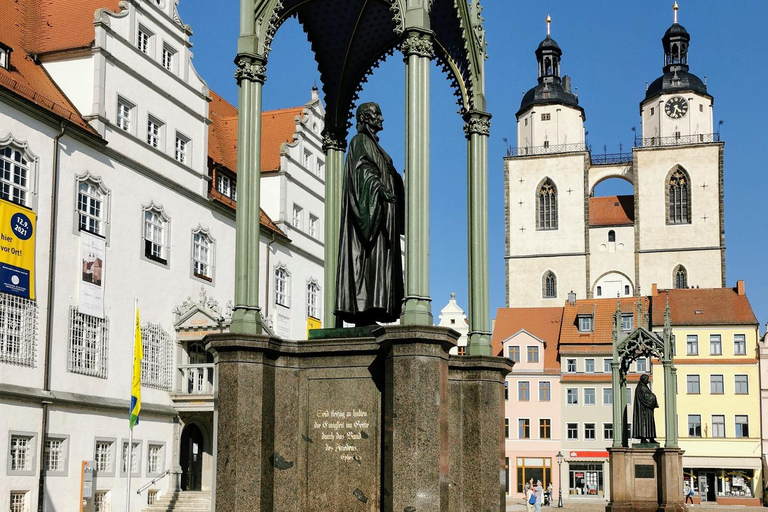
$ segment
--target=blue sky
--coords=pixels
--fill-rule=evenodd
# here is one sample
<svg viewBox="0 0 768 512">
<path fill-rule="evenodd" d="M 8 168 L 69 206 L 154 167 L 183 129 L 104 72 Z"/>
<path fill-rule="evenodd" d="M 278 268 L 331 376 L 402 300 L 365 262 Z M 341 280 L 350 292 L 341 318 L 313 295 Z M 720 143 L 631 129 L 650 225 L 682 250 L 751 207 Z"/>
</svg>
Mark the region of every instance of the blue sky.
<svg viewBox="0 0 768 512">
<path fill-rule="evenodd" d="M 487 0 L 483 3 L 489 55 L 486 65 L 486 98 L 493 117 L 489 147 L 489 253 L 492 319 L 497 308 L 505 305 L 503 178 L 504 137 L 516 141 L 515 116 L 523 93 L 536 84 L 535 48 L 546 35 L 545 16 L 552 15 L 552 36 L 563 50 L 561 73 L 570 75 L 587 118 L 588 141 L 597 153 L 606 145 L 609 153 L 632 147 L 632 126 L 640 127 L 638 104 L 644 97 L 645 85 L 661 75 L 663 53 L 660 38 L 672 22 L 671 0 L 649 0 L 642 2 L 547 0 L 535 1 Z M 709 0 L 680 0 L 679 21 L 691 35 L 689 61 L 691 72 L 707 80 L 708 92 L 714 96 L 715 125 L 722 119 L 721 135 L 725 143 L 726 266 L 728 286 L 744 278 L 749 299 L 760 323 L 768 322 L 768 273 L 764 262 L 768 254 L 768 174 L 764 154 L 768 147 L 768 67 L 764 20 L 768 18 L 768 1 L 752 0 L 737 2 Z M 467 309 L 466 239 L 466 146 L 457 105 L 446 77 L 433 65 L 431 95 L 431 293 L 435 318 L 454 291 L 461 306 Z M 179 0 L 180 17 L 193 28 L 194 66 L 211 88 L 236 105 L 238 92 L 233 76 L 238 31 L 239 1 L 221 0 L 212 10 L 210 0 Z M 268 79 L 264 89 L 264 110 L 301 105 L 308 100 L 311 86 L 320 79 L 310 46 L 296 19 L 288 20 L 277 33 L 267 69 Z M 385 118 L 382 142 L 402 171 L 404 140 L 404 63 L 397 53 L 372 74 L 361 95 L 361 101 L 379 101 Z M 607 181 L 596 194 L 631 193 L 631 185 Z"/>
</svg>

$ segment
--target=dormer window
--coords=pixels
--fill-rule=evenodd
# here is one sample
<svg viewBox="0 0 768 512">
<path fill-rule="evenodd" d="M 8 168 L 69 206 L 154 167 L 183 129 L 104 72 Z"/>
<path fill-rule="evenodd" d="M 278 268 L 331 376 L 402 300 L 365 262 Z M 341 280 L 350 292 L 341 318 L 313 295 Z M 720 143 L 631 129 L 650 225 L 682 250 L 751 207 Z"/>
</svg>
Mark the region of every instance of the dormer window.
<svg viewBox="0 0 768 512">
<path fill-rule="evenodd" d="M 627 332 L 631 331 L 633 327 L 633 315 L 631 314 L 625 314 L 621 316 L 622 327 L 622 331 Z"/>
<path fill-rule="evenodd" d="M 0 42 L 0 68 L 6 69 L 6 70 L 10 68 L 10 55 L 12 51 L 12 48 Z"/>
<path fill-rule="evenodd" d="M 592 315 L 580 315 L 577 317 L 578 323 L 578 328 L 579 332 L 588 333 L 593 332 L 593 319 Z"/>
</svg>

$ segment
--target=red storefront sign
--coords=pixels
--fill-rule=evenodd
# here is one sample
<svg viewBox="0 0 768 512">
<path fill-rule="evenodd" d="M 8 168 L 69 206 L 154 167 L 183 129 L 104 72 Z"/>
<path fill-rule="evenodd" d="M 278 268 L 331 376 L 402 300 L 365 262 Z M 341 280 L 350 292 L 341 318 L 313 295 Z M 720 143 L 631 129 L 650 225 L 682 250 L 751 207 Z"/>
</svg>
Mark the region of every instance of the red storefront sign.
<svg viewBox="0 0 768 512">
<path fill-rule="evenodd" d="M 609 455 L 607 451 L 569 451 L 569 458 L 608 458 Z"/>
</svg>

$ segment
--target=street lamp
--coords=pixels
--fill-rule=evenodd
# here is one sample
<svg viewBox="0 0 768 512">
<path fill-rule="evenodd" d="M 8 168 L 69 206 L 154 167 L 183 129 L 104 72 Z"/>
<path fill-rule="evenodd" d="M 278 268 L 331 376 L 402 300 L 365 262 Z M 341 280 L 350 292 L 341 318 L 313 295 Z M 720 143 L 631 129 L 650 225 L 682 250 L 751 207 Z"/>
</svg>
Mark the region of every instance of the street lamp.
<svg viewBox="0 0 768 512">
<path fill-rule="evenodd" d="M 558 508 L 563 508 L 562 493 L 562 473 L 561 466 L 564 459 L 563 454 L 559 451 L 557 455 L 556 454 L 556 458 L 558 465 L 558 473 L 559 489 L 558 504 Z"/>
</svg>

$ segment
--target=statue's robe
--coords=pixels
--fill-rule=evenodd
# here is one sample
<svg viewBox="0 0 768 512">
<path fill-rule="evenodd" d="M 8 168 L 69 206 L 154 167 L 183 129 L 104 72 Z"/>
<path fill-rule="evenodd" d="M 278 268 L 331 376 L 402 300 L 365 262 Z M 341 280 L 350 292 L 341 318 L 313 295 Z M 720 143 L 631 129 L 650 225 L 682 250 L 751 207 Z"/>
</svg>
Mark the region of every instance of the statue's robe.
<svg viewBox="0 0 768 512">
<path fill-rule="evenodd" d="M 656 437 L 656 432 L 654 414 L 654 410 L 659 407 L 656 397 L 646 382 L 640 381 L 637 386 L 635 392 L 635 404 L 633 410 L 632 437 L 636 439 L 652 439 Z"/>
<path fill-rule="evenodd" d="M 335 315 L 344 321 L 358 325 L 368 325 L 377 322 L 389 323 L 397 320 L 400 316 L 404 292 L 401 253 L 401 235 L 404 230 L 404 189 L 402 179 L 393 166 L 392 159 L 380 146 L 376 136 L 364 130 L 353 137 L 349 145 L 344 171 L 338 265 L 337 270 Z M 392 194 L 397 198 L 394 203 L 386 201 L 387 194 Z"/>
</svg>

